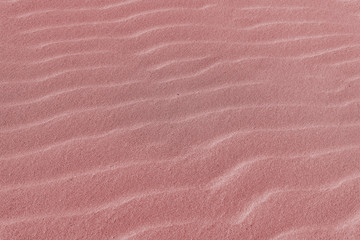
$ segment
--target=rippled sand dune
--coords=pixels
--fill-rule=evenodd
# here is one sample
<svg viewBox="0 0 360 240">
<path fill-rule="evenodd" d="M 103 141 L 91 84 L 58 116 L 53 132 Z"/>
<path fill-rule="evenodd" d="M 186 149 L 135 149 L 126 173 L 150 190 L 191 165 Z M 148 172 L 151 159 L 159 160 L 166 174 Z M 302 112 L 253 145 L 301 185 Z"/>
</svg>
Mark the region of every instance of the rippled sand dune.
<svg viewBox="0 0 360 240">
<path fill-rule="evenodd" d="M 201 240 L 360 240 L 360 1 L 331 0 L 307 1 L 279 0 L 100 0 L 96 1 L 76 0 L 1 0 L 0 5 L 0 240 L 104 240 L 108 239 Z"/>
</svg>

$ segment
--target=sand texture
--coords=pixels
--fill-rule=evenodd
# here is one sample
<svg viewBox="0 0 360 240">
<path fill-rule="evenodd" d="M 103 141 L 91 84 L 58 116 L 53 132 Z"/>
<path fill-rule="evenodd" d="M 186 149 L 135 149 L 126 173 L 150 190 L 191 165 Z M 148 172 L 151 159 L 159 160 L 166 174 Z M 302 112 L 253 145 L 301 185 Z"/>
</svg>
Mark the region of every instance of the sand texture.
<svg viewBox="0 0 360 240">
<path fill-rule="evenodd" d="M 17 0 L 0 0 L 0 240 L 7 240 L 241 240 L 360 240 L 360 1 L 339 0 Z"/>
</svg>

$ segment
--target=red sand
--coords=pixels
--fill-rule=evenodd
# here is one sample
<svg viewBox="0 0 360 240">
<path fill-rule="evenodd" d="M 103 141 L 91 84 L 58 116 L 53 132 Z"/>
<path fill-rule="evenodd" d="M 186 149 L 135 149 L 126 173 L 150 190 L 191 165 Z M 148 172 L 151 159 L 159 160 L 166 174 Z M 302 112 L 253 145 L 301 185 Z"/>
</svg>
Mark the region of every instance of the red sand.
<svg viewBox="0 0 360 240">
<path fill-rule="evenodd" d="M 272 239 L 311 240 L 360 239 L 360 6 L 359 1 L 227 0 L 220 1 L 176 0 L 100 0 L 96 1 L 74 0 L 2 0 L 0 6 L 0 240 L 146 239 L 185 240 Z"/>
</svg>

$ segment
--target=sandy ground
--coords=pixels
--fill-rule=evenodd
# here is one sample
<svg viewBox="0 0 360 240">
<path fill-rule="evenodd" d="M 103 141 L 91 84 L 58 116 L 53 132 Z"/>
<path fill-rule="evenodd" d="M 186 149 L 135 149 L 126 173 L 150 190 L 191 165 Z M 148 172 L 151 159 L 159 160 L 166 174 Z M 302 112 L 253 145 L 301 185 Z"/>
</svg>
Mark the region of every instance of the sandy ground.
<svg viewBox="0 0 360 240">
<path fill-rule="evenodd" d="M 93 0 L 18 0 L 0 2 L 0 240 L 97 240 L 116 239 L 191 240 L 356 240 L 360 239 L 360 1 L 310 0 L 299 1 L 287 0 L 208 0 Z"/>
</svg>

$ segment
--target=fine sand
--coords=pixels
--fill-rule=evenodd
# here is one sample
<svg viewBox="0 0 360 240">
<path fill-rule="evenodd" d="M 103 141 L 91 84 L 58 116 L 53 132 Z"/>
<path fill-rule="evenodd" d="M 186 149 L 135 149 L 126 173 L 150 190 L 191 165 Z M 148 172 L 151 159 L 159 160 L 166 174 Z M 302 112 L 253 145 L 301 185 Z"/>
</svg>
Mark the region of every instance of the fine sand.
<svg viewBox="0 0 360 240">
<path fill-rule="evenodd" d="M 1 0 L 0 5 L 0 240 L 105 240 L 110 239 L 197 240 L 360 240 L 360 1 L 340 0 L 126 0 Z"/>
</svg>

